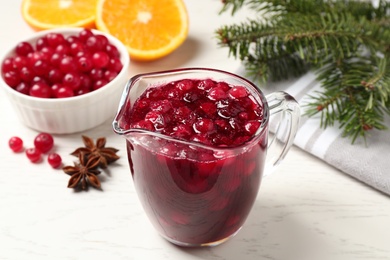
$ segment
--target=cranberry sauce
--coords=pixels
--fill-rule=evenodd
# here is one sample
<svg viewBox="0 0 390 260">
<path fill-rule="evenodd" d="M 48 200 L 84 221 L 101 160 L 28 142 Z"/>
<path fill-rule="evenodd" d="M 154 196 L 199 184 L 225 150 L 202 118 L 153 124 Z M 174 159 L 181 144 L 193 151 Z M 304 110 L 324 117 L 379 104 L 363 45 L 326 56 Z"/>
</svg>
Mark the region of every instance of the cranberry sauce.
<svg viewBox="0 0 390 260">
<path fill-rule="evenodd" d="M 144 133 L 135 133 L 128 136 L 127 146 L 130 166 L 136 188 L 144 208 L 153 224 L 164 237 L 177 242 L 192 245 L 214 243 L 230 236 L 239 230 L 248 215 L 257 195 L 262 174 L 267 144 L 267 129 L 259 136 L 253 137 L 263 121 L 263 108 L 243 86 L 232 86 L 224 82 L 217 82 L 211 79 L 197 80 L 186 79 L 148 88 L 137 100 L 131 109 L 123 111 L 124 116 L 120 123 L 122 128 L 141 128 L 180 140 L 204 144 L 208 147 L 201 147 L 171 140 Z"/>
</svg>

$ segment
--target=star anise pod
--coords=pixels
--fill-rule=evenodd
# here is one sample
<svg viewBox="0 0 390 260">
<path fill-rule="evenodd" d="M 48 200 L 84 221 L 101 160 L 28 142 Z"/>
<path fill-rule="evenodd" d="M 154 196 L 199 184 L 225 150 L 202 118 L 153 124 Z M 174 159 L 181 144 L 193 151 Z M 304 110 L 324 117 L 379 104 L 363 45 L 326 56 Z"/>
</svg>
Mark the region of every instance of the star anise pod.
<svg viewBox="0 0 390 260">
<path fill-rule="evenodd" d="M 68 183 L 68 188 L 75 188 L 81 185 L 81 187 L 84 191 L 86 189 L 88 184 L 89 184 L 96 188 L 101 188 L 101 183 L 97 176 L 101 172 L 97 168 L 99 164 L 99 157 L 93 157 L 87 160 L 87 156 L 81 152 L 78 154 L 79 160 L 78 164 L 75 161 L 74 166 L 67 166 L 63 167 L 63 171 L 67 174 L 72 176 L 71 177 Z"/>
<path fill-rule="evenodd" d="M 119 159 L 120 157 L 115 153 L 119 151 L 119 150 L 115 148 L 109 147 L 105 147 L 106 143 L 106 138 L 102 137 L 97 139 L 96 144 L 97 145 L 94 144 L 93 139 L 87 136 L 83 135 L 82 136 L 83 142 L 85 146 L 86 147 L 81 147 L 76 149 L 75 151 L 70 154 L 78 157 L 80 153 L 84 153 L 88 160 L 92 158 L 98 158 L 99 163 L 98 164 L 99 167 L 104 168 L 102 169 L 107 168 L 107 165 Z"/>
</svg>

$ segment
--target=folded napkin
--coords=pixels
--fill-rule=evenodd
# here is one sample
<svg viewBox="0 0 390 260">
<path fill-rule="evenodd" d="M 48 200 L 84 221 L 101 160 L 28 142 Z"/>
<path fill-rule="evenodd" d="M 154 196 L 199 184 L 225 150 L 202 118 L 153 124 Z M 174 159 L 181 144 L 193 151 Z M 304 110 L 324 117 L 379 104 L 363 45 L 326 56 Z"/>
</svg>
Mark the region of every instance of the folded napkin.
<svg viewBox="0 0 390 260">
<path fill-rule="evenodd" d="M 350 139 L 341 136 L 342 131 L 337 125 L 324 129 L 320 127 L 320 115 L 312 117 L 302 116 L 299 129 L 294 144 L 302 149 L 319 158 L 342 171 L 376 189 L 390 195 L 390 118 L 387 117 L 385 123 L 389 128 L 389 130 L 370 130 L 370 136 L 366 139 L 366 143 L 361 139 L 357 139 L 353 145 Z M 260 89 L 266 94 L 276 91 L 285 91 L 294 97 L 301 105 L 303 114 L 305 110 L 305 105 L 310 99 L 309 95 L 315 95 L 315 91 L 321 90 L 321 85 L 315 78 L 314 74 L 310 72 L 299 78 L 280 82 L 270 83 Z M 237 73 L 244 76 L 245 72 L 243 68 L 240 68 Z"/>
</svg>

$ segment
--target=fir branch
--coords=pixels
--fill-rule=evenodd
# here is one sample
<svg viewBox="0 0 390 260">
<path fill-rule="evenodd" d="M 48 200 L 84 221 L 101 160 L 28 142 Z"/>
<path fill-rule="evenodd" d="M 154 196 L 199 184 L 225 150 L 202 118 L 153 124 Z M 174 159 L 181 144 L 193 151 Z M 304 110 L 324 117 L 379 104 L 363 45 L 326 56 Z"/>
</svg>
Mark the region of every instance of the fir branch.
<svg viewBox="0 0 390 260">
<path fill-rule="evenodd" d="M 385 114 L 390 114 L 389 106 L 390 84 L 390 69 L 387 58 L 375 57 L 371 60 L 366 57 L 355 57 L 341 62 L 332 62 L 317 71 L 317 78 L 321 83 L 323 90 L 322 92 L 317 92 L 315 96 L 309 96 L 313 100 L 308 105 L 307 115 L 312 116 L 321 111 L 321 127 L 333 126 L 336 121 L 341 122 L 340 127 L 343 128 L 343 136 L 347 136 L 351 137 L 353 143 L 359 135 L 364 138 L 368 130 L 375 129 L 383 130 L 387 128 L 383 123 Z"/>
<path fill-rule="evenodd" d="M 382 130 L 386 128 L 383 124 L 384 114 L 389 114 L 390 102 L 390 30 L 389 26 L 390 4 L 382 0 L 377 8 L 368 2 L 342 0 L 338 1 L 314 0 L 226 0 L 222 10 L 227 11 L 230 7 L 233 14 L 246 5 L 260 12 L 267 13 L 274 13 L 272 17 L 249 21 L 236 25 L 223 26 L 215 32 L 220 46 L 229 48 L 229 54 L 243 62 L 249 76 L 262 82 L 269 80 L 277 80 L 299 75 L 312 68 L 317 74 L 317 79 L 322 85 L 323 91 L 311 97 L 312 101 L 308 106 L 307 115 L 312 116 L 321 113 L 321 127 L 333 126 L 337 120 L 343 130 L 343 136 L 351 137 L 353 142 L 359 137 L 365 138 L 367 131 L 374 128 Z"/>
</svg>

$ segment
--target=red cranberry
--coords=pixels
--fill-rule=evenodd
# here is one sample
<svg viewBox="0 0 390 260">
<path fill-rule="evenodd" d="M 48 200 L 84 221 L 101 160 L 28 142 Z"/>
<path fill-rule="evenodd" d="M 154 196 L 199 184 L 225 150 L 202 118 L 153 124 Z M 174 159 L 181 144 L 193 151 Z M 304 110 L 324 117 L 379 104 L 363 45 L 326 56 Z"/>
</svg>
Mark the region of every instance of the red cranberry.
<svg viewBox="0 0 390 260">
<path fill-rule="evenodd" d="M 64 56 L 61 60 L 59 64 L 59 67 L 62 72 L 66 73 L 70 72 L 74 72 L 77 71 L 77 64 L 75 60 L 72 56 Z"/>
<path fill-rule="evenodd" d="M 45 37 L 49 46 L 55 47 L 57 46 L 65 43 L 65 38 L 62 34 L 58 33 L 48 33 Z"/>
<path fill-rule="evenodd" d="M 151 104 L 150 103 L 150 108 L 152 111 L 156 111 L 164 113 L 166 113 L 172 109 L 173 108 L 171 104 L 168 100 L 164 99 L 165 100 L 159 100 Z"/>
<path fill-rule="evenodd" d="M 94 35 L 92 31 L 88 29 L 87 29 L 80 31 L 78 37 L 79 35 L 79 39 L 83 42 L 87 42 L 86 41 L 90 36 Z"/>
<path fill-rule="evenodd" d="M 3 78 L 6 84 L 14 88 L 19 84 L 21 80 L 20 79 L 19 75 L 14 71 L 8 71 L 3 74 Z"/>
<path fill-rule="evenodd" d="M 50 69 L 49 65 L 46 61 L 42 60 L 37 60 L 33 65 L 33 71 L 34 71 L 36 75 L 40 76 L 44 76 L 44 75 L 48 74 L 48 73 Z"/>
<path fill-rule="evenodd" d="M 194 87 L 194 85 L 192 81 L 190 80 L 183 80 L 179 82 L 177 82 L 176 87 L 177 88 L 180 90 L 185 92 L 188 91 Z"/>
<path fill-rule="evenodd" d="M 146 114 L 145 119 L 146 120 L 150 121 L 154 126 L 155 128 L 160 130 L 164 127 L 166 122 L 164 116 L 160 113 L 155 111 L 151 111 Z"/>
<path fill-rule="evenodd" d="M 2 73 L 7 73 L 5 72 L 13 71 L 15 69 L 13 63 L 13 59 L 12 57 L 9 57 L 5 58 L 1 66 L 1 69 Z"/>
<path fill-rule="evenodd" d="M 45 98 L 50 98 L 51 96 L 51 90 L 50 86 L 43 82 L 38 82 L 34 84 L 31 87 L 29 91 L 29 95 L 34 97 Z"/>
<path fill-rule="evenodd" d="M 59 98 L 66 98 L 73 97 L 74 95 L 74 89 L 73 91 L 72 87 L 68 86 L 61 86 L 57 89 L 56 93 L 56 97 Z"/>
<path fill-rule="evenodd" d="M 214 125 L 213 121 L 210 119 L 204 118 L 202 118 L 195 122 L 193 127 L 196 133 L 208 133 L 214 131 L 215 126 Z"/>
<path fill-rule="evenodd" d="M 77 36 L 73 35 L 69 35 L 71 36 L 66 37 L 66 41 L 70 44 L 77 42 L 79 42 L 82 40 Z"/>
<path fill-rule="evenodd" d="M 65 44 L 61 44 L 55 47 L 55 53 L 57 53 L 64 56 L 66 55 L 70 55 L 71 54 L 71 50 L 69 46 Z"/>
<path fill-rule="evenodd" d="M 80 88 L 81 82 L 79 74 L 74 72 L 67 72 L 63 77 L 62 82 L 64 86 L 66 86 L 70 87 L 74 90 L 78 90 Z"/>
<path fill-rule="evenodd" d="M 53 97 L 57 97 L 57 92 L 60 87 L 62 87 L 62 84 L 60 83 L 54 83 L 51 87 L 51 92 L 52 92 L 51 96 Z"/>
<path fill-rule="evenodd" d="M 217 100 L 225 99 L 227 97 L 227 93 L 223 90 L 224 89 L 220 87 L 216 87 L 214 88 L 213 88 L 209 91 L 208 96 L 209 99 L 214 101 Z"/>
<path fill-rule="evenodd" d="M 97 90 L 101 88 L 107 84 L 108 82 L 108 80 L 104 78 L 96 80 L 93 86 L 93 90 Z"/>
<path fill-rule="evenodd" d="M 176 137 L 183 138 L 187 139 L 193 135 L 193 131 L 192 131 L 191 127 L 188 126 L 183 124 L 180 124 L 174 127 L 173 127 L 172 131 L 173 131 L 171 135 Z"/>
<path fill-rule="evenodd" d="M 88 50 L 90 50 L 94 52 L 103 50 L 104 44 L 102 40 L 98 37 L 95 35 L 93 35 L 89 37 L 88 38 L 85 42 L 85 44 Z"/>
<path fill-rule="evenodd" d="M 206 80 L 201 80 L 199 84 L 198 83 L 198 88 L 204 90 L 209 90 L 217 85 L 215 83 L 213 80 L 209 79 L 204 79 Z"/>
<path fill-rule="evenodd" d="M 30 89 L 30 88 L 29 84 L 24 82 L 20 82 L 16 87 L 15 90 L 23 94 L 28 95 L 29 95 Z"/>
<path fill-rule="evenodd" d="M 42 153 L 45 153 L 52 149 L 52 148 L 54 144 L 54 140 L 51 134 L 47 133 L 39 133 L 35 138 L 34 140 L 34 144 L 35 148 L 39 149 Z"/>
<path fill-rule="evenodd" d="M 40 37 L 42 38 L 37 39 L 36 45 L 36 49 L 39 50 L 40 50 L 44 47 L 50 46 L 49 45 L 46 38 L 44 37 Z"/>
<path fill-rule="evenodd" d="M 17 44 L 15 51 L 17 55 L 23 56 L 27 56 L 30 53 L 34 51 L 33 47 L 30 43 L 26 42 L 19 42 L 21 43 Z"/>
<path fill-rule="evenodd" d="M 92 61 L 95 68 L 103 68 L 107 67 L 108 64 L 110 59 L 108 54 L 104 52 L 100 51 L 99 52 L 95 52 L 92 56 Z"/>
<path fill-rule="evenodd" d="M 85 50 L 84 46 L 81 42 L 77 41 L 75 42 L 73 42 L 70 46 L 70 53 L 73 55 L 77 55 L 77 53 L 82 52 Z"/>
<path fill-rule="evenodd" d="M 48 155 L 47 160 L 49 164 L 50 164 L 52 168 L 58 168 L 60 167 L 62 163 L 62 159 L 60 155 L 56 153 L 52 153 Z"/>
<path fill-rule="evenodd" d="M 49 61 L 50 59 L 50 57 L 54 54 L 55 50 L 53 48 L 49 47 L 43 47 L 41 50 L 41 52 L 48 56 L 49 56 Z"/>
<path fill-rule="evenodd" d="M 107 70 L 104 73 L 104 79 L 105 79 L 109 82 L 113 80 L 118 74 L 118 73 L 113 71 Z"/>
<path fill-rule="evenodd" d="M 61 62 L 61 61 L 63 57 L 63 55 L 59 53 L 53 53 L 53 54 L 50 59 L 50 64 L 52 64 L 54 66 L 58 67 Z"/>
<path fill-rule="evenodd" d="M 64 76 L 63 72 L 57 68 L 54 67 L 49 70 L 47 77 L 50 83 L 54 84 L 55 83 L 61 82 Z"/>
<path fill-rule="evenodd" d="M 98 34 L 96 36 L 99 40 L 101 42 L 101 46 L 102 45 L 104 50 L 105 50 L 107 45 L 109 42 L 106 36 Z"/>
<path fill-rule="evenodd" d="M 110 57 L 115 58 L 119 58 L 120 56 L 120 54 L 118 50 L 115 46 L 111 44 L 107 44 L 106 47 L 106 51 L 109 55 Z"/>
<path fill-rule="evenodd" d="M 28 64 L 28 58 L 24 56 L 16 56 L 13 60 L 13 67 L 18 70 L 20 70 L 22 68 L 27 66 Z"/>
<path fill-rule="evenodd" d="M 83 72 L 90 72 L 93 67 L 93 63 L 91 59 L 85 56 L 82 56 L 77 59 L 77 65 L 79 70 Z"/>
<path fill-rule="evenodd" d="M 255 134 L 257 130 L 260 126 L 260 122 L 256 121 L 250 121 L 246 123 L 244 127 L 246 132 L 250 135 L 251 135 Z"/>
<path fill-rule="evenodd" d="M 102 69 L 94 68 L 90 71 L 89 75 L 92 80 L 96 81 L 101 79 L 104 78 L 104 73 Z"/>
<path fill-rule="evenodd" d="M 230 97 L 238 99 L 241 98 L 248 96 L 248 93 L 245 87 L 240 86 L 236 86 L 232 88 L 228 91 L 228 93 L 230 96 Z"/>
<path fill-rule="evenodd" d="M 83 89 L 88 90 L 86 89 L 90 90 L 88 92 L 92 90 L 93 82 L 91 78 L 88 75 L 82 74 L 80 76 L 80 88 Z"/>
<path fill-rule="evenodd" d="M 200 109 L 204 111 L 208 116 L 212 116 L 217 111 L 217 107 L 215 103 L 211 102 L 203 102 L 205 103 L 201 103 L 199 107 L 200 107 Z"/>
<path fill-rule="evenodd" d="M 27 82 L 31 82 L 34 76 L 34 73 L 31 68 L 27 67 L 23 67 L 19 72 L 19 75 L 22 81 Z"/>
<path fill-rule="evenodd" d="M 27 148 L 25 152 L 27 157 L 31 162 L 35 163 L 40 161 L 41 159 L 41 151 L 38 149 L 34 147 L 32 148 Z"/>
<path fill-rule="evenodd" d="M 11 148 L 12 151 L 16 152 L 20 152 L 23 148 L 23 140 L 19 137 L 15 136 L 10 138 L 8 143 L 10 148 Z"/>
<path fill-rule="evenodd" d="M 107 68 L 112 71 L 118 72 L 118 73 L 122 70 L 123 66 L 119 58 L 111 58 L 108 63 Z"/>
</svg>

